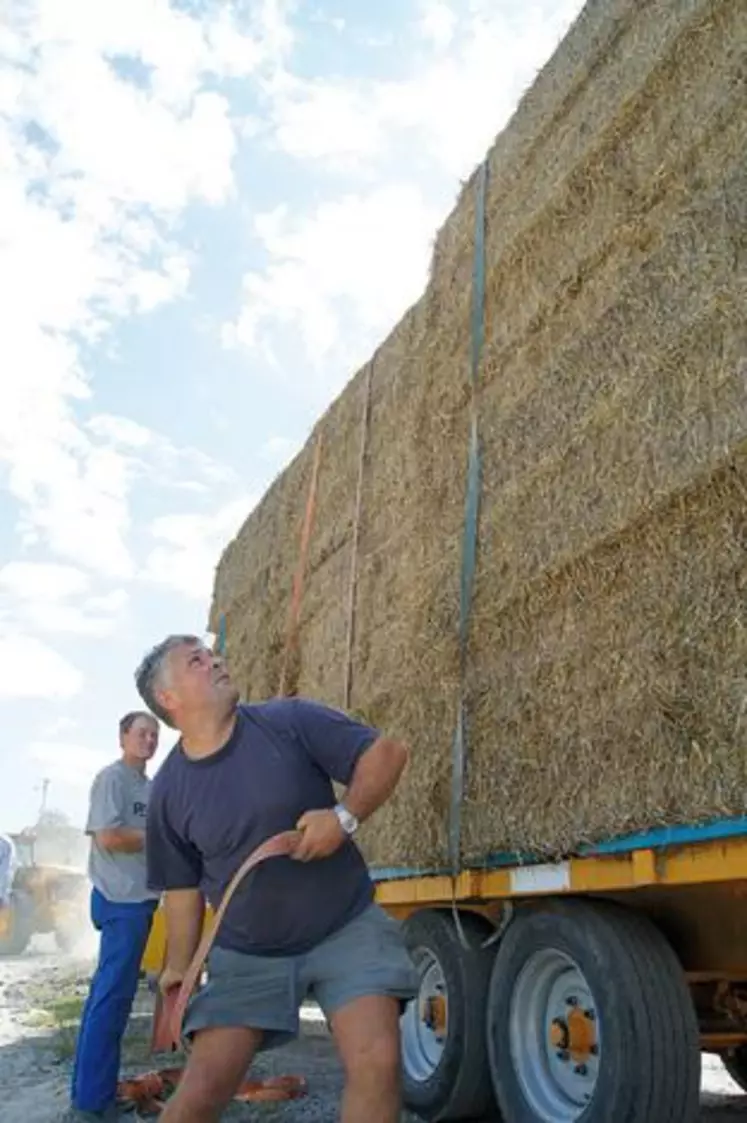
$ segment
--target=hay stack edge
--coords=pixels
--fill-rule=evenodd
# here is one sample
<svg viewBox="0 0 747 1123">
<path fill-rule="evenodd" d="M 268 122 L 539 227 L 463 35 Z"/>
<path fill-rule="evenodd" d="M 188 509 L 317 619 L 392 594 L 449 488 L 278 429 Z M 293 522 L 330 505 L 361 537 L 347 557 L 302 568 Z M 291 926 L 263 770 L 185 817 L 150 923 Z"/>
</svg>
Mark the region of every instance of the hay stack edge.
<svg viewBox="0 0 747 1123">
<path fill-rule="evenodd" d="M 341 706 L 408 740 L 413 758 L 396 798 L 361 832 L 364 851 L 373 866 L 441 867 L 447 860 L 453 770 L 452 745 L 460 696 L 466 717 L 461 859 L 472 865 L 503 851 L 554 857 L 620 833 L 747 812 L 747 89 L 747 5 L 728 0 L 590 0 L 487 155 L 482 343 L 474 403 L 471 390 L 472 305 L 480 170 L 469 180 L 436 240 L 427 290 L 320 420 L 305 447 L 274 483 L 219 560 L 209 627 L 225 615 L 228 662 L 246 699 L 296 692 Z M 460 660 L 460 586 L 472 408 L 476 406 L 481 466 L 477 559 L 465 658 Z"/>
</svg>

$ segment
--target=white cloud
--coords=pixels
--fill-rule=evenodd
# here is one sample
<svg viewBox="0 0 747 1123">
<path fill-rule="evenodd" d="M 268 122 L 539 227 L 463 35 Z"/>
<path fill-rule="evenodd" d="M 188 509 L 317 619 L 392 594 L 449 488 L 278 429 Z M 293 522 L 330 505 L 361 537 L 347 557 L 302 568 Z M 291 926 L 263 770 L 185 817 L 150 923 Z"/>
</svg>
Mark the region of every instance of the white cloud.
<svg viewBox="0 0 747 1123">
<path fill-rule="evenodd" d="M 20 529 L 24 542 L 46 545 L 57 555 L 113 577 L 128 578 L 134 570 L 128 547 L 130 460 L 112 447 L 112 436 L 84 430 L 76 409 L 91 393 L 80 344 L 96 342 L 123 318 L 144 313 L 183 294 L 189 281 L 190 256 L 168 234 L 189 204 L 221 204 L 232 194 L 236 136 L 227 98 L 208 86 L 214 77 L 244 76 L 276 63 L 288 46 L 284 3 L 262 0 L 247 27 L 225 6 L 211 7 L 198 16 L 161 0 L 10 0 L 4 12 L 2 39 L 4 65 L 0 75 L 0 290 L 3 294 L 3 329 L 0 340 L 3 399 L 0 414 L 0 465 L 5 461 L 8 487 L 21 508 Z"/>
<path fill-rule="evenodd" d="M 550 56 L 582 5 L 582 0 L 539 0 L 528 6 L 499 5 L 492 0 L 474 0 L 470 5 L 454 8 L 440 0 L 423 0 L 419 7 L 411 74 L 395 80 L 302 79 L 287 73 L 276 86 L 273 111 L 277 143 L 283 151 L 300 160 L 316 160 L 334 170 L 360 159 L 397 161 L 400 168 L 427 159 L 435 169 L 455 178 L 468 176 L 508 120 L 521 95 Z M 387 173 L 387 165 L 375 171 Z"/>
<path fill-rule="evenodd" d="M 0 636 L 0 697 L 6 699 L 23 699 L 66 700 L 78 694 L 83 686 L 83 676 L 77 668 L 51 647 L 34 637 L 19 633 L 7 632 Z"/>
<path fill-rule="evenodd" d="M 50 442 L 24 447 L 23 454 L 16 455 L 10 478 L 12 490 L 17 498 L 25 502 L 20 523 L 23 540 L 28 544 L 45 543 L 57 555 L 80 563 L 109 577 L 127 579 L 132 575 L 133 567 L 126 540 L 130 524 L 128 497 L 130 473 L 127 459 L 108 446 L 87 440 L 82 430 L 71 431 L 69 444 Z"/>
<path fill-rule="evenodd" d="M 55 718 L 43 726 L 40 733 L 40 740 L 52 740 L 60 735 L 61 733 L 70 732 L 77 727 L 77 722 L 71 717 L 64 715 L 60 715 Z"/>
<path fill-rule="evenodd" d="M 275 142 L 281 150 L 299 159 L 325 161 L 339 169 L 359 169 L 364 158 L 369 160 L 384 153 L 387 145 L 386 124 L 383 118 L 366 107 L 366 90 L 351 83 L 338 83 L 323 79 L 300 80 L 287 76 L 282 85 L 275 108 L 276 120 Z"/>
<path fill-rule="evenodd" d="M 228 503 L 213 514 L 195 513 L 168 515 L 154 520 L 151 529 L 152 536 L 158 543 L 150 553 L 142 576 L 145 580 L 172 588 L 191 598 L 203 600 L 209 597 L 217 561 L 223 548 L 239 529 L 255 505 L 257 497 L 248 496 Z"/>
<path fill-rule="evenodd" d="M 115 415 L 101 414 L 93 417 L 88 423 L 87 427 L 91 433 L 108 440 L 117 445 L 130 449 L 143 449 L 152 445 L 154 438 L 153 432 L 146 427 L 129 418 L 120 417 Z"/>
<path fill-rule="evenodd" d="M 235 482 L 235 473 L 198 449 L 187 446 L 178 447 L 166 437 L 130 419 L 108 414 L 93 416 L 86 426 L 89 432 L 109 442 L 117 449 L 127 451 L 128 463 L 133 474 L 159 482 L 160 487 L 202 491 L 213 485 Z"/>
<path fill-rule="evenodd" d="M 452 8 L 441 0 L 421 0 L 420 29 L 423 35 L 436 49 L 445 50 L 452 42 L 458 23 L 457 17 Z"/>
<path fill-rule="evenodd" d="M 232 473 L 199 450 L 188 447 L 179 448 L 167 438 L 128 418 L 101 414 L 78 426 L 70 416 L 60 427 L 58 441 L 39 432 L 15 451 L 10 477 L 11 489 L 17 498 L 25 501 L 18 527 L 26 545 L 46 545 L 57 555 L 113 579 L 131 579 L 135 570 L 128 543 L 131 520 L 131 492 L 138 481 L 156 482 L 161 489 L 203 492 L 216 485 L 234 481 Z"/>
<path fill-rule="evenodd" d="M 125 590 L 117 589 L 107 594 L 89 597 L 75 605 L 60 603 L 50 605 L 41 610 L 35 605 L 29 613 L 29 620 L 40 631 L 75 634 L 102 637 L 113 634 L 124 621 L 126 608 L 128 604 L 128 596 Z"/>
<path fill-rule="evenodd" d="M 29 757 L 40 765 L 46 778 L 53 782 L 58 782 L 70 787 L 88 789 L 94 777 L 99 770 L 111 762 L 112 756 L 111 752 L 93 749 L 73 742 L 64 742 L 52 740 L 38 740 L 31 743 L 28 748 Z"/>
<path fill-rule="evenodd" d="M 21 628 L 29 627 L 40 633 L 64 633 L 94 636 L 104 636 L 113 633 L 122 621 L 128 598 L 125 590 L 118 588 L 102 594 L 93 593 L 90 575 L 77 568 L 49 563 L 14 561 L 0 569 L 0 611 L 6 620 Z"/>
<path fill-rule="evenodd" d="M 248 273 L 244 279 L 244 306 L 238 320 L 224 331 L 225 343 L 249 346 L 271 343 L 270 333 L 280 325 L 291 324 L 298 329 L 306 356 L 331 381 L 368 357 L 374 340 L 384 325 L 391 326 L 407 305 L 418 297 L 426 280 L 429 251 L 436 222 L 436 212 L 417 187 L 394 183 L 361 195 L 350 194 L 320 205 L 315 212 L 302 218 L 291 217 L 284 207 L 258 216 L 254 228 L 272 262 L 264 273 Z M 338 350 L 344 332 L 349 336 L 343 351 Z"/>
<path fill-rule="evenodd" d="M 300 442 L 295 441 L 288 437 L 274 436 L 268 439 L 260 449 L 260 456 L 265 460 L 273 464 L 290 459 L 293 454 L 300 448 Z"/>
<path fill-rule="evenodd" d="M 87 591 L 90 582 L 88 576 L 80 570 L 71 566 L 47 563 L 11 562 L 0 569 L 0 588 L 16 597 L 24 597 L 30 600 L 53 601 L 58 599 L 82 594 Z"/>
</svg>

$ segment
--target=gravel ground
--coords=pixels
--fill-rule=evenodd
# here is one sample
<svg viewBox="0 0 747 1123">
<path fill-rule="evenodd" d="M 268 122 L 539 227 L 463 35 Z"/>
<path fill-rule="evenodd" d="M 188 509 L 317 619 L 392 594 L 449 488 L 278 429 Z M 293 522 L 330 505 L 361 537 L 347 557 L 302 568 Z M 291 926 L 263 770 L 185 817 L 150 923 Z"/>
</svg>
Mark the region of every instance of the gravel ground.
<svg viewBox="0 0 747 1123">
<path fill-rule="evenodd" d="M 0 960 L 0 1123 L 59 1123 L 66 1111 L 74 1029 L 65 1019 L 75 1015 L 76 995 L 84 994 L 90 965 L 87 960 L 63 960 L 39 942 L 36 948 L 16 960 Z M 306 1076 L 310 1093 L 302 1100 L 284 1104 L 236 1105 L 225 1114 L 226 1123 L 332 1123 L 337 1117 L 337 1105 L 341 1088 L 341 1076 L 333 1048 L 321 1022 L 312 1015 L 304 1023 L 304 1033 L 299 1042 L 262 1059 L 254 1070 L 260 1074 L 291 1073 Z M 747 1102 L 715 1058 L 705 1057 L 704 1061 L 702 1123 L 747 1123 Z M 159 1060 L 148 1055 L 151 997 L 145 992 L 139 998 L 125 1050 L 125 1071 L 135 1073 L 157 1066 Z M 403 1116 L 402 1123 L 418 1123 L 411 1117 Z"/>
</svg>

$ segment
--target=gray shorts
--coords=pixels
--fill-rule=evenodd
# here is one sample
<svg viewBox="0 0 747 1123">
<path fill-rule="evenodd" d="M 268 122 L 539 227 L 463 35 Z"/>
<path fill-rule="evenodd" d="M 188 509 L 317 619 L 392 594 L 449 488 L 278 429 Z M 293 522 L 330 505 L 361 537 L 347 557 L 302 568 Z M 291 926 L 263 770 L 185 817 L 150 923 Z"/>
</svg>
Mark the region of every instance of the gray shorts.
<svg viewBox="0 0 747 1123">
<path fill-rule="evenodd" d="M 296 957 L 270 957 L 256 956 L 216 947 L 209 956 L 206 985 L 193 995 L 184 1020 L 184 1035 L 188 1038 L 201 1029 L 222 1026 L 244 1026 L 263 1031 L 262 1049 L 266 1050 L 288 1042 L 299 1034 L 299 1009 L 306 998 L 315 999 L 328 1019 L 339 1009 L 357 998 L 374 995 L 390 996 L 405 1002 L 416 996 L 419 984 L 418 975 L 406 947 L 400 925 L 377 905 L 373 904 L 354 920 L 309 952 Z"/>
</svg>

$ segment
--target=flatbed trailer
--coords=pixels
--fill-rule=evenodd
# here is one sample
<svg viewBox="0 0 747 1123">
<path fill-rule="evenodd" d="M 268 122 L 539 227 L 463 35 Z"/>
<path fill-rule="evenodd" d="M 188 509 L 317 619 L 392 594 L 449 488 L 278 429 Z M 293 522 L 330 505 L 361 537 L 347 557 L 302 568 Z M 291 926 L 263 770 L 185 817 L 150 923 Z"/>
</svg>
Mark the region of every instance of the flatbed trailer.
<svg viewBox="0 0 747 1123">
<path fill-rule="evenodd" d="M 504 1123 L 689 1123 L 698 1120 L 701 1052 L 720 1054 L 732 1078 L 747 1091 L 747 817 L 692 827 L 667 828 L 613 840 L 553 864 L 501 856 L 452 878 L 446 871 L 374 870 L 377 902 L 402 923 L 422 981 L 419 996 L 405 1011 L 401 1019 L 405 1096 L 408 1108 L 427 1121 L 496 1119 L 496 1101 Z M 143 962 L 145 971 L 158 973 L 164 957 L 164 922 L 159 909 Z"/>
</svg>

